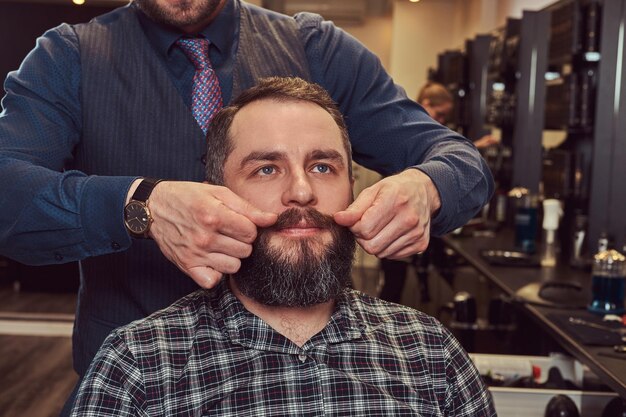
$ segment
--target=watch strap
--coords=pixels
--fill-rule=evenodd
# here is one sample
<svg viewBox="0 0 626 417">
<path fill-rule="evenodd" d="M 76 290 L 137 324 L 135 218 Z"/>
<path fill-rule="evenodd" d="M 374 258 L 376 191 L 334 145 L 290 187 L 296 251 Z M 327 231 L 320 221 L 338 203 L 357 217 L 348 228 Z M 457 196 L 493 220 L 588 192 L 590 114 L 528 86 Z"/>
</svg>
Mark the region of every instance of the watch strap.
<svg viewBox="0 0 626 417">
<path fill-rule="evenodd" d="M 162 179 L 144 178 L 139 185 L 133 194 L 131 200 L 139 201 L 145 203 L 148 199 L 150 195 L 155 187 L 159 182 L 163 181 Z"/>
</svg>

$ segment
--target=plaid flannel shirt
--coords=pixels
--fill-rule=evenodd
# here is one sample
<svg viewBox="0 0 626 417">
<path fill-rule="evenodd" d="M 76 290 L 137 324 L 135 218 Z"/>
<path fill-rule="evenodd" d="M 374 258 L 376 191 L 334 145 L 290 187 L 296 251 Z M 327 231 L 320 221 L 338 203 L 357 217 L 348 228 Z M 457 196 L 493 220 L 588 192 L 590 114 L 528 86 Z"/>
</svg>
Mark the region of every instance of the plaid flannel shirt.
<svg viewBox="0 0 626 417">
<path fill-rule="evenodd" d="M 248 311 L 230 291 L 225 279 L 214 289 L 197 291 L 147 318 L 117 329 L 109 335 L 91 365 L 82 383 L 71 416 L 407 416 L 496 416 L 492 399 L 473 364 L 454 337 L 435 319 L 412 309 L 373 298 L 350 289 L 337 300 L 335 311 L 325 328 L 300 348 Z"/>
</svg>

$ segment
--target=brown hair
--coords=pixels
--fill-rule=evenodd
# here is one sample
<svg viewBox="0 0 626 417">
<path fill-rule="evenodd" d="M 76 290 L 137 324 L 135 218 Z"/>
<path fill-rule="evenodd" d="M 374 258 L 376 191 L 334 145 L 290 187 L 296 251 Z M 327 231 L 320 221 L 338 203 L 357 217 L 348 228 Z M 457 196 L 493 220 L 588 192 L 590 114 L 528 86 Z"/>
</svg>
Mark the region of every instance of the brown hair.
<svg viewBox="0 0 626 417">
<path fill-rule="evenodd" d="M 429 81 L 421 88 L 418 94 L 417 98 L 417 102 L 421 104 L 426 100 L 429 100 L 429 104 L 432 106 L 438 106 L 445 103 L 453 103 L 453 97 L 446 87 L 439 83 Z"/>
<path fill-rule="evenodd" d="M 351 148 L 346 124 L 338 107 L 327 92 L 320 86 L 296 77 L 268 77 L 260 80 L 257 85 L 244 91 L 226 107 L 220 110 L 213 119 L 207 133 L 206 174 L 206 180 L 211 184 L 223 185 L 224 179 L 224 164 L 233 149 L 233 144 L 229 134 L 230 127 L 237 112 L 250 103 L 261 100 L 290 101 L 305 101 L 319 105 L 331 115 L 339 128 L 342 137 L 342 141 L 348 157 L 349 176 L 352 176 L 351 159 Z"/>
</svg>

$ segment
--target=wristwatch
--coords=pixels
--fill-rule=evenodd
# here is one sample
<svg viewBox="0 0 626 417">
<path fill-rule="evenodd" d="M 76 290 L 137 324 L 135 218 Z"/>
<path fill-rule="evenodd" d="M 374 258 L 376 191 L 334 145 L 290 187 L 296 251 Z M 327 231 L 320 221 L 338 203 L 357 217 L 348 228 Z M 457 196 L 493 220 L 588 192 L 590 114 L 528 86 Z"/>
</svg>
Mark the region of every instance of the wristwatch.
<svg viewBox="0 0 626 417">
<path fill-rule="evenodd" d="M 139 238 L 148 238 L 148 232 L 153 221 L 147 203 L 150 195 L 157 184 L 163 180 L 160 179 L 144 178 L 133 194 L 129 202 L 125 207 L 124 212 L 124 219 L 125 225 L 132 237 Z"/>
</svg>

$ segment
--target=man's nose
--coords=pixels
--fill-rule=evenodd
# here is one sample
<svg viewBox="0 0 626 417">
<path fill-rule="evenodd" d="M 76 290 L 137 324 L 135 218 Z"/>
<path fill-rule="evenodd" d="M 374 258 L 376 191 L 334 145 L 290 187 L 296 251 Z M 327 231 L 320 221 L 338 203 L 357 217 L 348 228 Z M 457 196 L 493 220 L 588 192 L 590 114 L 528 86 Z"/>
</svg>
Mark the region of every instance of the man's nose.
<svg viewBox="0 0 626 417">
<path fill-rule="evenodd" d="M 292 173 L 289 177 L 288 183 L 283 195 L 283 204 L 286 206 L 309 206 L 316 203 L 316 198 L 315 193 L 309 178 L 306 172 L 300 171 L 301 172 Z"/>
</svg>

